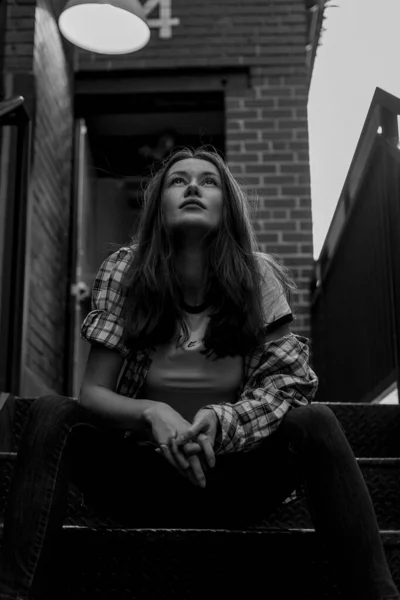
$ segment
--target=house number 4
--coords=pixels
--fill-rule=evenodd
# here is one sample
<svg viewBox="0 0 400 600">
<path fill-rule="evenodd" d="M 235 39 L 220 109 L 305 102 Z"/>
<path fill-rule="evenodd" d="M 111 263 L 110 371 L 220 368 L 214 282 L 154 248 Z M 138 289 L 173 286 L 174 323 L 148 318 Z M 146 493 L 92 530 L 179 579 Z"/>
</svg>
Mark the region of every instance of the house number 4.
<svg viewBox="0 0 400 600">
<path fill-rule="evenodd" d="M 176 26 L 180 24 L 180 20 L 177 18 L 172 18 L 171 0 L 147 0 L 143 5 L 143 7 L 146 17 L 149 17 L 158 7 L 159 18 L 147 18 L 147 21 L 150 28 L 159 28 L 159 37 L 164 39 L 172 37 L 172 26 Z"/>
</svg>

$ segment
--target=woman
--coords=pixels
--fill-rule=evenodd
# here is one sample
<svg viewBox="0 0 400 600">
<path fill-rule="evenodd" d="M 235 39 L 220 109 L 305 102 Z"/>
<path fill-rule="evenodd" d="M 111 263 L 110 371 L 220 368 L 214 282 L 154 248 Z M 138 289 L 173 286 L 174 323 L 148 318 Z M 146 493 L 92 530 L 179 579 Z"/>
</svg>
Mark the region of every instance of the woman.
<svg viewBox="0 0 400 600">
<path fill-rule="evenodd" d="M 290 332 L 293 316 L 286 296 L 292 284 L 285 270 L 268 255 L 258 252 L 247 200 L 219 154 L 201 148 L 194 151 L 186 149 L 171 155 L 148 185 L 138 232 L 130 246 L 118 250 L 103 262 L 93 287 L 91 311 L 82 325 L 82 336 L 92 343 L 78 403 L 63 397 L 43 397 L 34 402 L 29 412 L 8 503 L 5 528 L 1 599 L 29 598 L 32 589 L 44 590 L 44 573 L 49 573 L 51 541 L 63 523 L 69 479 L 83 491 L 85 500 L 129 525 L 205 527 L 234 524 L 245 525 L 268 514 L 293 496 L 299 483 L 303 481 L 316 530 L 323 537 L 337 570 L 345 597 L 378 600 L 400 598 L 388 569 L 371 500 L 356 461 L 343 432 L 331 409 L 310 403 L 317 389 L 317 379 L 309 364 L 307 340 Z"/>
</svg>

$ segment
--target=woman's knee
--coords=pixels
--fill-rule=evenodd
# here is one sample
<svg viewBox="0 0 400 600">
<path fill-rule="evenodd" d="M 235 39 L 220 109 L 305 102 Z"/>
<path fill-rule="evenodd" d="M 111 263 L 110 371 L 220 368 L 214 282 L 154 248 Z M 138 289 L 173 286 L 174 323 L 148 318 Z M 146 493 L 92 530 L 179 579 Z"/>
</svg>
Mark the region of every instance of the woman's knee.
<svg viewBox="0 0 400 600">
<path fill-rule="evenodd" d="M 322 404 L 315 403 L 301 407 L 291 409 L 286 418 L 286 430 L 300 430 L 305 437 L 317 440 L 326 440 L 328 436 L 339 432 L 343 433 L 343 430 L 332 409 Z"/>
<path fill-rule="evenodd" d="M 46 427 L 46 424 L 51 425 L 59 421 L 70 420 L 73 422 L 75 418 L 78 418 L 83 409 L 77 401 L 71 398 L 58 395 L 48 395 L 37 398 L 32 404 L 29 411 L 29 421 L 39 421 L 42 428 Z"/>
</svg>

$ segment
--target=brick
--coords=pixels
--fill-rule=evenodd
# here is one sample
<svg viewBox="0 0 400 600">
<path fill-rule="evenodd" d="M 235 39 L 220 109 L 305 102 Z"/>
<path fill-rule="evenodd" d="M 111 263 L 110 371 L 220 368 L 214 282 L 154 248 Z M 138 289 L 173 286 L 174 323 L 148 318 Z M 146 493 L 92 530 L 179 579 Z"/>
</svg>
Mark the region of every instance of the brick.
<svg viewBox="0 0 400 600">
<path fill-rule="evenodd" d="M 282 194 L 285 195 L 292 195 L 297 196 L 304 195 L 308 195 L 310 194 L 310 190 L 308 186 L 284 186 L 286 187 L 282 187 Z"/>
<path fill-rule="evenodd" d="M 258 242 L 263 243 L 270 243 L 277 242 L 278 238 L 278 237 L 277 233 L 269 233 L 263 232 L 261 233 L 257 233 L 257 238 Z"/>
<path fill-rule="evenodd" d="M 262 189 L 258 190 L 258 194 L 263 196 L 264 197 L 270 197 L 274 198 L 278 196 L 279 196 L 279 187 L 275 186 L 269 186 L 267 187 L 263 187 Z"/>
<path fill-rule="evenodd" d="M 254 129 L 258 130 L 265 129 L 275 129 L 275 123 L 273 119 L 267 120 L 258 119 L 254 121 L 246 120 L 244 124 L 245 130 L 249 130 Z"/>
<path fill-rule="evenodd" d="M 278 140 L 289 140 L 293 136 L 293 132 L 283 131 L 263 131 L 261 136 L 263 140 L 275 141 Z"/>
<path fill-rule="evenodd" d="M 297 152 L 295 153 L 295 157 L 296 161 L 301 162 L 305 162 L 309 163 L 309 154 L 308 150 L 307 152 L 303 151 L 305 152 Z"/>
<path fill-rule="evenodd" d="M 30 57 L 33 53 L 33 43 L 18 43 L 16 44 L 7 44 L 5 51 L 5 57 L 10 57 L 14 56 L 19 57 L 25 56 Z M 8 65 L 8 60 L 7 63 Z"/>
<path fill-rule="evenodd" d="M 300 87 L 298 88 L 294 88 L 294 94 L 296 97 L 303 98 L 306 103 L 307 100 L 307 95 L 308 97 L 307 91 L 305 87 Z"/>
<path fill-rule="evenodd" d="M 262 109 L 275 107 L 276 103 L 276 102 L 275 98 L 267 99 L 267 98 L 260 100 L 259 100 L 247 98 L 244 101 L 244 106 L 247 108 L 262 108 Z"/>
<path fill-rule="evenodd" d="M 267 173 L 272 174 L 277 173 L 277 165 L 272 163 L 267 164 L 269 163 L 264 162 L 264 173 Z M 264 183 L 267 185 L 271 183 L 272 182 L 266 182 L 264 178 Z M 274 180 L 273 185 L 276 185 L 276 183 Z"/>
<path fill-rule="evenodd" d="M 257 133 L 253 131 L 247 131 L 245 132 L 233 132 L 229 134 L 229 139 L 232 141 L 257 140 L 258 138 Z"/>
<path fill-rule="evenodd" d="M 285 118 L 290 119 L 294 116 L 291 110 L 268 109 L 262 109 L 261 112 L 261 117 L 267 119 L 271 118 L 272 119 L 280 119 Z"/>
<path fill-rule="evenodd" d="M 288 219 L 289 211 L 285 210 L 273 210 L 272 213 L 272 218 L 277 220 L 280 219 Z"/>
<path fill-rule="evenodd" d="M 303 119 L 307 119 L 308 117 L 308 112 L 307 108 L 296 108 L 294 117 L 296 118 Z"/>
<path fill-rule="evenodd" d="M 300 221 L 299 223 L 301 231 L 312 231 L 312 222 L 310 221 Z"/>
<path fill-rule="evenodd" d="M 303 99 L 297 98 L 280 97 L 278 98 L 277 99 L 277 106 L 281 108 L 301 108 L 305 106 L 306 104 Z"/>
<path fill-rule="evenodd" d="M 34 38 L 34 30 L 31 22 L 31 28 L 27 30 L 11 30 L 7 32 L 6 37 L 6 42 L 9 44 L 17 42 L 24 43 L 29 42 L 27 43 L 33 44 Z"/>
<path fill-rule="evenodd" d="M 308 132 L 305 128 L 305 130 L 301 130 L 299 129 L 294 131 L 294 135 L 296 139 L 308 139 Z"/>
<path fill-rule="evenodd" d="M 257 162 L 261 159 L 259 154 L 254 154 L 248 153 L 242 152 L 244 153 L 237 154 L 231 153 L 229 157 L 230 162 L 234 162 L 247 163 Z M 246 167 L 246 171 L 251 172 L 248 167 Z"/>
<path fill-rule="evenodd" d="M 259 163 L 257 164 L 246 164 L 245 171 L 246 169 L 246 173 L 251 174 L 259 174 L 261 175 L 270 172 L 275 169 L 275 165 L 266 165 L 263 163 Z"/>
<path fill-rule="evenodd" d="M 260 92 L 261 97 L 267 97 L 265 98 L 272 97 L 277 98 L 279 104 L 279 98 L 287 97 L 292 96 L 292 90 L 289 88 L 280 88 L 272 87 L 274 88 L 265 89 L 261 89 Z"/>
<path fill-rule="evenodd" d="M 257 151 L 265 151 L 268 145 L 264 142 L 250 142 L 244 144 L 245 151 L 250 151 L 248 152 Z M 265 158 L 265 155 L 263 153 L 262 160 L 266 159 Z"/>
<path fill-rule="evenodd" d="M 309 163 L 305 164 L 301 164 L 297 163 L 295 164 L 286 165 L 284 164 L 280 164 L 279 167 L 281 173 L 309 173 L 310 169 Z"/>
<path fill-rule="evenodd" d="M 293 160 L 293 153 L 284 152 L 280 153 L 276 153 L 267 152 L 263 153 L 263 160 L 268 161 L 272 161 L 279 164 L 284 161 L 288 161 L 292 162 Z"/>
<path fill-rule="evenodd" d="M 308 173 L 298 174 L 297 177 L 297 183 L 301 185 L 304 184 L 310 185 L 310 172 L 308 168 Z"/>
<path fill-rule="evenodd" d="M 276 151 L 288 150 L 289 143 L 285 142 L 278 141 L 274 141 L 272 144 L 272 148 L 275 152 Z"/>
<path fill-rule="evenodd" d="M 12 18 L 27 17 L 35 17 L 35 4 L 28 4 L 24 5 L 18 4 L 13 4 L 9 3 L 7 7 L 7 12 L 8 16 Z"/>
<path fill-rule="evenodd" d="M 229 164 L 229 166 L 230 170 L 233 175 L 242 175 L 244 172 L 244 168 L 242 164 L 237 164 Z"/>
<path fill-rule="evenodd" d="M 278 175 L 274 176 L 268 177 L 264 177 L 264 183 L 267 184 L 279 184 L 290 185 L 290 183 L 294 183 L 294 181 L 293 176 L 289 175 L 282 176 Z"/>
<path fill-rule="evenodd" d="M 232 152 L 236 153 L 242 151 L 242 145 L 241 143 L 233 142 L 229 140 L 226 141 L 226 146 L 229 153 Z"/>
<path fill-rule="evenodd" d="M 227 112 L 227 115 L 228 121 L 232 119 L 257 119 L 258 115 L 257 111 L 244 110 L 242 111 L 234 110 L 236 111 L 231 111 Z"/>
<path fill-rule="evenodd" d="M 291 141 L 289 142 L 290 146 L 290 149 L 294 151 L 300 150 L 304 150 L 308 152 L 309 148 L 309 144 L 307 140 L 303 141 Z"/>
<path fill-rule="evenodd" d="M 311 197 L 307 197 L 309 198 L 300 198 L 298 199 L 298 203 L 300 208 L 307 208 L 311 209 L 312 207 L 312 202 Z"/>
<path fill-rule="evenodd" d="M 290 129 L 290 130 L 303 128 L 307 128 L 307 120 L 305 119 L 294 119 L 292 120 L 279 120 L 277 121 L 278 125 L 278 129 Z"/>
<path fill-rule="evenodd" d="M 284 232 L 282 236 L 283 241 L 288 242 L 300 242 L 298 243 L 307 242 L 311 242 L 312 240 L 312 234 L 309 234 L 305 232 L 288 233 Z"/>
<path fill-rule="evenodd" d="M 279 198 L 275 199 L 269 198 L 264 201 L 266 207 L 271 208 L 275 207 L 278 208 L 293 208 L 297 205 L 294 199 L 284 199 Z"/>
<path fill-rule="evenodd" d="M 268 225 L 268 229 L 272 230 L 287 231 L 294 231 L 296 228 L 296 223 L 292 221 L 284 222 L 280 221 L 278 222 L 269 222 Z"/>
<path fill-rule="evenodd" d="M 228 119 L 226 122 L 226 131 L 228 132 L 235 131 L 239 131 L 243 130 L 243 121 Z"/>
</svg>

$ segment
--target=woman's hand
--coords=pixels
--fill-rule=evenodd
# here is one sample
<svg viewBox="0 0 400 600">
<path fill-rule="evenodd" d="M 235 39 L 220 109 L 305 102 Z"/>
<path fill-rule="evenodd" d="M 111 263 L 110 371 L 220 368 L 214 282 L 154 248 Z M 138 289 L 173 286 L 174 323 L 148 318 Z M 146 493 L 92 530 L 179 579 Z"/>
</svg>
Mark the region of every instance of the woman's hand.
<svg viewBox="0 0 400 600">
<path fill-rule="evenodd" d="M 211 409 L 200 409 L 196 415 L 190 428 L 185 432 L 178 436 L 175 442 L 178 447 L 182 445 L 186 447 L 191 440 L 197 441 L 200 445 L 210 467 L 215 465 L 214 443 L 218 428 L 218 420 L 215 412 Z"/>
<path fill-rule="evenodd" d="M 202 487 L 206 484 L 204 472 L 202 466 L 198 457 L 195 453 L 201 452 L 202 448 L 196 441 L 190 443 L 191 456 L 186 456 L 183 450 L 175 444 L 175 438 L 187 432 L 190 428 L 191 424 L 183 418 L 180 414 L 167 404 L 159 402 L 145 410 L 144 417 L 150 427 L 153 440 L 159 447 L 157 451 L 162 452 L 166 459 L 179 471 L 193 483 Z"/>
</svg>

